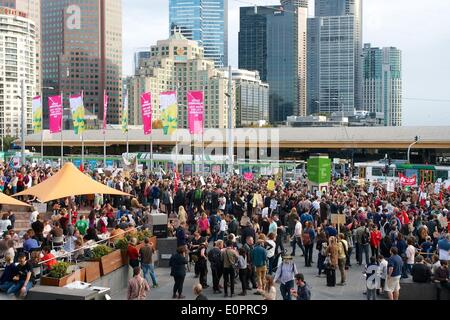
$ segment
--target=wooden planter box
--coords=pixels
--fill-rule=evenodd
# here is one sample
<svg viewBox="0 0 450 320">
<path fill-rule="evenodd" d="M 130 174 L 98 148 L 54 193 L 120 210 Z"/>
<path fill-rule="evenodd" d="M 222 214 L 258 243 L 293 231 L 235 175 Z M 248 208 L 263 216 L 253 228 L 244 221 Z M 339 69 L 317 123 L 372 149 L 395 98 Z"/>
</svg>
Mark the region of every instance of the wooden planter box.
<svg viewBox="0 0 450 320">
<path fill-rule="evenodd" d="M 85 274 L 85 278 L 83 281 L 90 283 L 94 282 L 95 281 L 101 277 L 101 274 L 100 261 L 88 261 L 80 264 L 80 265 L 84 267 L 86 271 Z"/>
<path fill-rule="evenodd" d="M 101 267 L 101 275 L 103 276 L 108 274 L 122 267 L 123 266 L 123 262 L 121 250 L 116 250 L 111 253 L 105 256 L 100 259 Z"/>
<path fill-rule="evenodd" d="M 78 281 L 85 281 L 86 275 L 86 269 L 82 268 L 77 270 L 71 274 L 59 279 L 47 277 L 45 276 L 40 278 L 40 284 L 44 286 L 48 286 L 63 287 L 71 283 Z"/>
</svg>

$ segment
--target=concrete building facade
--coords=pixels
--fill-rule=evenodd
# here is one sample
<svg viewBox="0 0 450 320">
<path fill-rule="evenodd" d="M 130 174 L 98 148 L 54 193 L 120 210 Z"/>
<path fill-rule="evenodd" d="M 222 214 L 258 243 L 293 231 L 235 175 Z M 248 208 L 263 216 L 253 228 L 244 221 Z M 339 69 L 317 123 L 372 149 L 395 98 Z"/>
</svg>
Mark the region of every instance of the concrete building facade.
<svg viewBox="0 0 450 320">
<path fill-rule="evenodd" d="M 37 37 L 35 24 L 33 20 L 28 19 L 26 13 L 12 9 L 1 7 L 0 10 L 0 134 L 3 136 L 20 136 L 22 131 L 22 99 L 25 99 L 25 119 L 26 133 L 32 133 L 32 99 L 36 92 L 37 83 L 36 52 L 36 41 Z M 25 84 L 25 97 L 22 97 L 22 80 Z"/>
<path fill-rule="evenodd" d="M 140 108 L 140 95 L 146 91 L 152 94 L 153 120 L 160 120 L 160 94 L 169 91 L 176 91 L 178 102 L 178 128 L 188 128 L 187 105 L 187 94 L 188 90 L 204 91 L 205 102 L 204 119 L 206 128 L 228 128 L 228 72 L 216 68 L 214 61 L 204 58 L 204 49 L 195 41 L 188 39 L 178 32 L 174 32 L 169 39 L 158 41 L 156 45 L 151 47 L 151 57 L 141 63 L 141 67 L 135 75 L 128 80 L 129 105 L 130 113 L 134 117 L 130 118 L 130 125 L 138 125 L 142 124 Z M 234 101 L 235 87 L 233 83 L 231 97 Z M 233 123 L 235 123 L 236 114 L 233 110 Z"/>
</svg>

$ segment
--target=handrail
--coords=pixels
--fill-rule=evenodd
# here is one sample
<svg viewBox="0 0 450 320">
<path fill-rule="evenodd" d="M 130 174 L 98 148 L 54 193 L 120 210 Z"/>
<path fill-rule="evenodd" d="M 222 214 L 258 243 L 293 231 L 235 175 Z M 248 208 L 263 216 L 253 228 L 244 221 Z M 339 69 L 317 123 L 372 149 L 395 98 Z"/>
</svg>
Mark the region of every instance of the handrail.
<svg viewBox="0 0 450 320">
<path fill-rule="evenodd" d="M 44 264 L 53 260 L 56 260 L 68 257 L 70 262 L 70 256 L 71 258 L 72 254 L 78 251 L 84 249 L 82 250 L 88 249 L 94 245 L 97 245 L 111 240 L 117 237 L 126 235 L 128 233 L 135 232 L 135 231 L 143 228 L 143 226 L 138 226 L 140 227 L 135 227 L 134 230 L 130 230 L 126 231 L 122 234 L 113 236 L 114 237 L 109 237 L 106 239 L 101 240 L 87 246 L 84 246 L 75 250 L 68 252 L 66 252 L 62 255 L 58 257 L 52 258 L 44 261 L 40 261 L 37 265 L 41 266 Z"/>
</svg>

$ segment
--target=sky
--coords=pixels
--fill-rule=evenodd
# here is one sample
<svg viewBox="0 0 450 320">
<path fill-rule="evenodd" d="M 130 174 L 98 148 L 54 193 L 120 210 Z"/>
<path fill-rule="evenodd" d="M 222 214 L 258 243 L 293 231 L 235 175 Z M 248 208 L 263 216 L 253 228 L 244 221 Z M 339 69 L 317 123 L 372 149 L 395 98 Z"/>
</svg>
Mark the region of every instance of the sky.
<svg viewBox="0 0 450 320">
<path fill-rule="evenodd" d="M 450 20 L 447 15 L 450 10 L 450 0 L 364 0 L 364 43 L 370 43 L 374 46 L 381 47 L 393 46 L 402 50 L 403 68 L 403 126 L 446 126 L 450 124 Z M 124 75 L 131 75 L 133 71 L 133 53 L 139 48 L 154 45 L 159 40 L 166 39 L 169 35 L 169 25 L 168 0 L 123 0 L 123 59 Z M 229 44 L 230 62 L 233 67 L 238 65 L 239 6 L 278 4 L 278 0 L 269 1 L 263 0 L 229 0 Z M 310 16 L 313 15 L 313 0 L 311 0 Z"/>
</svg>

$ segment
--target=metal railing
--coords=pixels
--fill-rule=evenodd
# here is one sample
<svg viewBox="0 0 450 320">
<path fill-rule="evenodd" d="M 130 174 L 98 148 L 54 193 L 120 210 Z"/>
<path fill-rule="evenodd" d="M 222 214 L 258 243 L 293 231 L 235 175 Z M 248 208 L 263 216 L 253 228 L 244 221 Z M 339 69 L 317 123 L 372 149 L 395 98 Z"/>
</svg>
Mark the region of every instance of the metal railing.
<svg viewBox="0 0 450 320">
<path fill-rule="evenodd" d="M 91 249 L 91 248 L 103 243 L 111 243 L 111 240 L 115 238 L 121 237 L 125 237 L 128 233 L 132 233 L 137 232 L 144 227 L 142 226 L 138 226 L 140 227 L 135 227 L 131 230 L 125 231 L 123 233 L 109 237 L 105 239 L 102 239 L 89 245 L 84 245 L 84 246 L 72 251 L 68 252 L 66 252 L 60 256 L 48 259 L 43 261 L 39 261 L 38 266 L 40 269 L 40 275 L 42 275 L 44 270 L 44 265 L 49 262 L 55 260 L 57 261 L 60 260 L 67 258 L 69 262 L 72 262 L 72 255 L 77 252 L 81 250 Z M 78 265 L 78 260 L 75 260 L 75 265 Z"/>
</svg>

